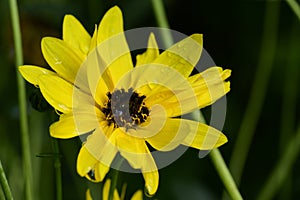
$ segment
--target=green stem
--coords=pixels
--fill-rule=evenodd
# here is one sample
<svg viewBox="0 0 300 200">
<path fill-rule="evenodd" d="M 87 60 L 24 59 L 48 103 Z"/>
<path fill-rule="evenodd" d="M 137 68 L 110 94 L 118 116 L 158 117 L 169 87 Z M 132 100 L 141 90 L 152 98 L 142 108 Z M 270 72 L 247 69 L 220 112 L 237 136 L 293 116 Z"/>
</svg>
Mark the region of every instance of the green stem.
<svg viewBox="0 0 300 200">
<path fill-rule="evenodd" d="M 18 97 L 20 113 L 20 120 L 21 136 L 22 148 L 24 168 L 25 181 L 26 199 L 30 200 L 33 199 L 32 167 L 31 163 L 30 144 L 29 139 L 28 124 L 26 104 L 26 95 L 25 84 L 24 80 L 18 72 L 17 73 Z M 23 64 L 22 45 L 19 18 L 18 12 L 18 8 L 16 0 L 9 0 L 10 9 L 12 22 L 13 33 L 16 59 L 15 63 L 17 67 Z"/>
<path fill-rule="evenodd" d="M 285 179 L 290 171 L 291 171 L 293 164 L 296 160 L 299 155 L 300 151 L 300 127 L 299 125 L 296 135 L 290 139 L 282 156 L 273 170 L 270 175 L 268 179 L 264 185 L 257 199 L 260 200 L 264 200 L 273 199 L 274 196 L 283 183 L 284 185 Z"/>
<path fill-rule="evenodd" d="M 119 158 L 118 162 L 116 164 L 116 168 L 115 168 L 113 176 L 111 181 L 111 185 L 109 191 L 109 200 L 113 200 L 114 194 L 114 190 L 116 189 L 118 180 L 119 172 L 119 170 L 124 160 L 124 158 Z"/>
<path fill-rule="evenodd" d="M 58 200 L 62 200 L 62 174 L 61 169 L 60 154 L 58 142 L 58 140 L 54 138 L 52 138 L 53 149 L 54 153 L 54 164 L 55 172 L 56 190 L 56 199 Z"/>
<path fill-rule="evenodd" d="M 167 29 L 169 29 L 169 25 L 165 11 L 163 4 L 163 0 L 152 0 L 152 4 L 156 19 L 159 27 L 164 28 L 168 28 L 161 31 L 162 39 L 165 48 L 167 48 L 171 46 L 174 42 L 173 43 L 173 38 L 171 32 Z"/>
<path fill-rule="evenodd" d="M 8 182 L 3 168 L 1 160 L 0 161 L 0 180 L 2 188 L 4 192 L 5 198 L 8 200 L 13 200 L 13 198 Z"/>
<path fill-rule="evenodd" d="M 293 11 L 300 21 L 300 7 L 296 0 L 286 0 L 286 1 Z"/>
<path fill-rule="evenodd" d="M 275 55 L 277 36 L 277 30 L 280 7 L 279 6 L 279 1 L 266 1 L 266 13 L 264 23 L 264 29 L 260 57 L 250 96 L 250 99 L 237 137 L 233 151 L 230 163 L 230 168 L 237 183 L 240 182 L 245 163 L 252 140 L 257 124 L 262 108 L 265 97 L 267 87 L 273 64 Z"/>
<path fill-rule="evenodd" d="M 215 149 L 210 152 L 210 157 L 226 189 L 231 199 L 235 200 L 239 200 L 243 199 L 238 189 L 224 160 L 219 150 L 217 149 Z"/>
<path fill-rule="evenodd" d="M 298 77 L 298 67 L 300 63 L 299 54 L 299 46 L 296 42 L 299 36 L 298 25 L 299 27 L 299 22 L 295 19 L 293 23 L 292 30 L 290 36 L 290 45 L 289 43 L 290 49 L 286 55 L 286 67 L 284 71 L 285 75 L 285 79 L 284 86 L 282 93 L 281 122 L 281 126 L 279 142 L 279 155 L 282 156 L 284 151 L 287 146 L 288 142 L 292 136 L 294 131 L 297 102 L 297 91 L 298 87 L 297 83 Z M 278 199 L 290 199 L 291 191 L 292 187 L 292 174 L 288 174 L 288 178 L 287 178 L 284 186 L 280 192 L 279 196 L 282 196 Z"/>
<path fill-rule="evenodd" d="M 214 165 L 220 176 L 227 190 L 230 195 L 234 200 L 238 200 L 242 199 L 242 198 L 230 173 L 227 167 L 219 150 L 218 149 L 214 149 L 210 154 L 212 160 Z M 162 0 L 152 0 L 152 3 L 158 24 L 161 27 L 169 28 L 169 26 L 164 9 L 163 5 Z M 163 40 L 165 47 L 170 47 L 173 43 L 173 41 L 172 36 L 170 31 L 163 31 L 162 34 Z M 188 118 L 205 123 L 205 120 L 201 112 L 202 111 L 195 111 L 185 116 Z"/>
</svg>

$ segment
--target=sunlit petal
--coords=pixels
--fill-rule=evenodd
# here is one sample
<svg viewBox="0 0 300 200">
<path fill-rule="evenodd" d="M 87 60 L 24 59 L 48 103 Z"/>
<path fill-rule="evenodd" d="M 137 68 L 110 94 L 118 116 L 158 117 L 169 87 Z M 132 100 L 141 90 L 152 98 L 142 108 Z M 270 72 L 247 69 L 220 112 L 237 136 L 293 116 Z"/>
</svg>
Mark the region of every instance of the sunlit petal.
<svg viewBox="0 0 300 200">
<path fill-rule="evenodd" d="M 30 65 L 23 65 L 25 66 L 20 66 L 19 69 L 20 72 L 23 77 L 24 78 L 30 83 L 37 86 L 38 84 L 39 86 L 39 81 L 38 77 L 42 75 L 55 75 L 55 73 L 51 71 L 44 68 Z"/>
<path fill-rule="evenodd" d="M 50 105 L 52 106 L 57 110 L 63 113 L 66 113 L 71 112 L 72 108 L 72 103 L 73 85 L 61 78 L 55 75 L 42 75 L 40 76 L 39 77 L 39 86 L 43 95 Z"/>
<path fill-rule="evenodd" d="M 86 200 L 93 200 L 92 196 L 91 195 L 90 189 L 87 189 L 86 192 Z"/>
<path fill-rule="evenodd" d="M 65 79 L 73 83 L 75 79 L 77 74 L 78 70 L 80 67 L 85 58 L 85 55 L 75 49 L 65 41 L 50 37 L 46 37 L 42 39 L 42 44 L 41 42 L 43 55 L 48 64 L 61 76 Z"/>
<path fill-rule="evenodd" d="M 103 180 L 108 171 L 109 171 L 110 167 L 105 164 L 102 163 L 97 159 L 90 153 L 89 148 L 88 150 L 84 144 L 80 150 L 77 160 L 77 171 L 80 176 L 84 176 L 90 180 L 94 182 L 99 182 Z"/>
<path fill-rule="evenodd" d="M 84 55 L 86 55 L 88 53 L 90 45 L 91 38 L 87 31 L 85 29 L 81 24 L 74 16 L 70 15 L 65 15 L 63 23 L 63 40 L 67 42 L 73 48 L 77 49 Z"/>
<path fill-rule="evenodd" d="M 144 140 L 142 139 L 136 138 L 126 134 L 120 129 L 116 129 L 118 130 L 117 135 L 118 133 L 117 140 L 117 145 L 121 154 L 129 163 L 132 167 L 137 169 L 141 169 L 145 180 L 145 185 L 146 189 L 149 194 L 149 195 L 153 195 L 157 190 L 158 186 L 159 178 L 156 165 L 154 160 Z"/>
<path fill-rule="evenodd" d="M 141 190 L 139 190 L 135 192 L 132 197 L 131 200 L 142 200 L 143 198 L 143 194 Z"/>
<path fill-rule="evenodd" d="M 151 196 L 155 194 L 158 188 L 159 182 L 159 174 L 157 170 L 149 172 L 143 172 L 143 176 L 145 181 L 145 188 L 148 195 Z"/>
<path fill-rule="evenodd" d="M 174 119 L 168 118 L 165 122 L 164 127 L 152 137 L 146 138 L 146 140 L 151 146 L 160 151 L 169 151 L 174 149 L 180 145 L 186 136 L 187 132 L 189 132 L 189 127 L 185 122 L 184 120 L 178 119 Z"/>
<path fill-rule="evenodd" d="M 183 144 L 190 147 L 196 148 L 200 150 L 210 150 L 214 148 L 216 148 L 222 145 L 227 142 L 227 138 L 226 137 L 223 133 L 212 127 L 205 124 L 189 120 L 185 120 L 181 119 L 188 127 L 187 135 L 182 144 Z"/>
<path fill-rule="evenodd" d="M 188 78 L 188 84 L 183 85 L 179 85 L 175 83 L 171 91 L 170 88 L 162 88 L 161 86 L 156 90 L 148 92 L 148 96 L 146 100 L 148 106 L 159 104 L 165 108 L 168 116 L 173 117 L 179 116 L 210 105 L 219 99 L 230 91 L 230 81 L 225 81 L 230 75 L 231 70 L 223 70 L 219 67 L 212 67 L 201 73 Z M 172 81 L 169 81 L 170 85 L 172 84 Z"/>
<path fill-rule="evenodd" d="M 91 132 L 95 129 L 97 121 L 96 122 L 95 117 L 93 114 L 86 112 L 82 112 L 80 113 L 76 113 L 75 117 L 73 113 L 64 114 L 60 115 L 60 120 L 54 123 L 50 126 L 50 135 L 53 137 L 57 138 L 66 139 L 74 137 Z"/>
<path fill-rule="evenodd" d="M 157 45 L 155 37 L 153 33 L 151 33 L 149 37 L 148 44 L 146 52 L 145 52 L 142 54 L 137 55 L 136 60 L 136 66 L 142 65 L 145 64 L 150 63 L 154 60 L 159 56 L 159 52 L 158 45 Z"/>
<path fill-rule="evenodd" d="M 100 54 L 102 59 L 103 59 L 104 67 L 109 67 L 109 69 L 113 83 L 117 83 L 120 78 L 127 72 L 131 70 L 133 67 L 129 48 L 128 47 L 124 33 L 123 26 L 123 22 L 122 13 L 120 9 L 116 6 L 107 11 L 102 19 L 99 26 L 98 33 L 98 46 L 97 48 Z"/>
<path fill-rule="evenodd" d="M 109 198 L 109 193 L 111 184 L 111 180 L 109 179 L 107 179 L 103 187 L 102 198 L 104 200 L 108 200 Z M 117 190 L 115 188 L 113 196 L 113 200 L 120 200 L 120 198 Z"/>
<path fill-rule="evenodd" d="M 202 50 L 203 43 L 202 36 L 201 34 L 195 34 L 175 44 L 158 56 L 153 62 L 156 63 L 171 67 L 181 73 L 184 77 L 188 77 L 191 73 L 194 67 L 197 63 L 199 61 Z"/>
<path fill-rule="evenodd" d="M 107 127 L 103 129 L 99 128 L 96 129 L 93 134 L 88 137 L 85 146 L 94 157 L 96 159 L 100 162 L 109 167 L 118 151 L 118 150 L 116 146 L 116 135 L 114 131 L 113 133 L 113 126 L 107 126 Z"/>
</svg>

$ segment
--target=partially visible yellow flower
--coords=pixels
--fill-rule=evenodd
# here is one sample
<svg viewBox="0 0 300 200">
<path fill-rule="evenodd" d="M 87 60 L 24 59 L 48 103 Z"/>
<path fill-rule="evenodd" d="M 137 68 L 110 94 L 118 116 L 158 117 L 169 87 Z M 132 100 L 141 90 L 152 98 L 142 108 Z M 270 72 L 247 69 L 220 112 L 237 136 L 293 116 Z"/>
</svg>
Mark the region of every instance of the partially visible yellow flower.
<svg viewBox="0 0 300 200">
<path fill-rule="evenodd" d="M 109 193 L 110 189 L 111 181 L 109 178 L 105 183 L 103 188 L 102 199 L 103 200 L 108 200 L 109 198 Z M 131 200 L 142 200 L 143 198 L 143 194 L 141 190 L 139 190 L 135 192 L 131 198 Z M 118 192 L 116 188 L 114 191 L 113 198 L 113 200 L 123 200 L 125 193 L 120 196 L 122 197 L 120 197 Z M 92 196 L 91 195 L 89 188 L 86 192 L 86 200 L 93 200 Z M 126 191 L 121 191 L 124 192 Z"/>
<path fill-rule="evenodd" d="M 218 147 L 227 142 L 226 136 L 219 131 L 205 124 L 190 120 L 181 119 L 177 117 L 212 104 L 227 93 L 230 89 L 230 83 L 226 81 L 232 72 L 216 66 L 208 69 L 201 73 L 191 76 L 191 72 L 198 61 L 202 52 L 202 35 L 195 34 L 179 42 L 160 54 L 154 35 L 150 34 L 147 52 L 137 56 L 135 68 L 133 65 L 130 52 L 124 35 L 122 13 L 118 7 L 113 7 L 106 13 L 92 37 L 88 34 L 81 24 L 72 15 L 65 15 L 63 26 L 63 40 L 50 37 L 43 38 L 41 45 L 44 57 L 54 71 L 35 66 L 23 66 L 19 68 L 22 75 L 27 81 L 39 87 L 44 97 L 58 112 L 62 113 L 58 122 L 53 123 L 50 127 L 50 133 L 52 137 L 61 138 L 71 138 L 80 135 L 88 135 L 79 153 L 77 161 L 77 172 L 92 181 L 102 181 L 107 173 L 115 156 L 119 152 L 129 163 L 134 169 L 141 169 L 145 182 L 145 186 L 149 195 L 153 195 L 158 189 L 159 177 L 156 164 L 147 145 L 151 145 L 155 149 L 161 151 L 171 151 L 181 144 L 203 150 L 209 150 Z"/>
</svg>

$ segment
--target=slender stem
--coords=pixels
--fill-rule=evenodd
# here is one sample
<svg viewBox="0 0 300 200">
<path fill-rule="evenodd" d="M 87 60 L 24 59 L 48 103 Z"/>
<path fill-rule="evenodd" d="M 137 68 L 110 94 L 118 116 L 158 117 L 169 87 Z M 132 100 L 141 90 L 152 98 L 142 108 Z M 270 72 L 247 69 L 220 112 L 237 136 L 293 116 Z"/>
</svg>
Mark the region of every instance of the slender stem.
<svg viewBox="0 0 300 200">
<path fill-rule="evenodd" d="M 54 164 L 55 172 L 56 190 L 56 199 L 58 200 L 62 200 L 62 175 L 61 168 L 60 153 L 59 149 L 58 140 L 56 138 L 52 138 L 53 150 L 55 155 L 54 156 Z"/>
<path fill-rule="evenodd" d="M 210 157 L 226 189 L 230 197 L 234 200 L 239 200 L 243 199 L 232 177 L 230 172 L 227 167 L 225 162 L 219 150 L 217 149 L 215 149 L 210 152 Z"/>
<path fill-rule="evenodd" d="M 274 196 L 280 187 L 284 184 L 285 178 L 286 178 L 288 173 L 291 171 L 293 164 L 299 156 L 300 150 L 300 125 L 295 136 L 291 138 L 287 145 L 282 157 L 280 159 L 275 167 L 271 173 L 268 179 L 264 185 L 257 199 L 260 200 L 264 200 L 273 199 Z"/>
<path fill-rule="evenodd" d="M 116 167 L 111 181 L 111 185 L 109 191 L 109 200 L 113 200 L 114 194 L 114 190 L 116 189 L 118 180 L 119 172 L 119 170 L 118 170 L 121 166 L 123 163 L 124 159 L 125 158 L 121 157 L 116 164 Z"/>
<path fill-rule="evenodd" d="M 0 180 L 2 188 L 4 192 L 5 198 L 8 200 L 13 200 L 13 198 L 8 182 L 3 168 L 1 160 L 0 161 Z"/>
<path fill-rule="evenodd" d="M 286 0 L 286 1 L 293 11 L 300 21 L 300 7 L 296 0 Z"/>
<path fill-rule="evenodd" d="M 159 27 L 164 28 L 168 28 L 161 31 L 162 39 L 165 48 L 167 48 L 171 46 L 174 42 L 173 43 L 173 38 L 171 32 L 167 29 L 169 29 L 169 25 L 165 11 L 163 4 L 163 0 L 152 0 L 152 4 L 156 19 Z"/>
<path fill-rule="evenodd" d="M 295 43 L 299 36 L 298 28 L 299 24 L 298 20 L 294 19 L 294 20 L 290 36 L 290 45 L 289 43 L 290 48 L 287 52 L 285 60 L 286 60 L 286 67 L 284 71 L 285 75 L 285 79 L 284 86 L 282 93 L 281 122 L 281 126 L 279 142 L 279 154 L 281 157 L 287 146 L 288 142 L 292 136 L 294 131 L 297 102 L 297 91 L 298 87 L 297 83 L 298 77 L 298 70 L 300 62 L 298 50 L 299 50 L 299 45 Z M 279 199 L 290 199 L 291 195 L 292 184 L 292 173 L 290 173 L 287 178 L 283 187 L 279 195 Z"/>
<path fill-rule="evenodd" d="M 237 137 L 233 151 L 230 163 L 230 168 L 237 183 L 240 182 L 245 163 L 252 140 L 262 108 L 266 92 L 267 86 L 273 65 L 276 47 L 277 37 L 277 30 L 279 14 L 279 1 L 266 1 L 266 13 L 264 23 L 264 29 L 260 57 L 250 96 L 250 99 Z"/>
<path fill-rule="evenodd" d="M 218 149 L 214 149 L 210 154 L 212 160 L 214 165 L 220 176 L 227 190 L 230 195 L 234 200 L 238 200 L 242 199 L 242 198 L 230 173 L 228 168 L 227 167 L 219 150 Z M 159 26 L 162 27 L 169 28 L 168 22 L 166 16 L 163 5 L 162 0 L 152 0 L 152 2 L 157 21 L 158 21 Z M 172 45 L 173 41 L 171 33 L 168 31 L 164 31 L 163 33 L 162 31 L 163 40 L 166 47 L 168 47 Z M 195 111 L 186 117 L 191 118 L 197 121 L 202 121 L 200 122 L 205 123 L 205 120 L 201 112 L 202 111 Z"/>
<path fill-rule="evenodd" d="M 26 106 L 26 95 L 25 84 L 24 80 L 21 76 L 17 71 L 18 98 L 19 103 L 20 115 L 21 139 L 22 143 L 23 163 L 25 179 L 26 199 L 30 200 L 33 199 L 33 192 L 32 169 L 31 160 L 30 147 L 28 127 L 27 111 Z M 23 64 L 22 45 L 19 18 L 18 12 L 18 8 L 16 0 L 9 0 L 10 9 L 12 21 L 12 25 L 14 38 L 15 51 L 16 59 L 15 63 L 17 67 Z"/>
</svg>

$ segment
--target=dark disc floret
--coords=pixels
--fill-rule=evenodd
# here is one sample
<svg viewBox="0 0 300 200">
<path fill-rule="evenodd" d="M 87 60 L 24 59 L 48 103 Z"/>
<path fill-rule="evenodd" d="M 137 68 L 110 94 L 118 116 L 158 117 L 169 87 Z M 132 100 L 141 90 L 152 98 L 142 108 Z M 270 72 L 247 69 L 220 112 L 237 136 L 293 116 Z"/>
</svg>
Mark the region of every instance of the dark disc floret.
<svg viewBox="0 0 300 200">
<path fill-rule="evenodd" d="M 130 128 L 134 128 L 138 125 L 146 121 L 149 114 L 149 110 L 144 103 L 145 95 L 140 95 L 131 88 L 127 91 L 124 89 L 116 90 L 112 93 L 108 92 L 107 94 L 108 100 L 104 107 L 101 107 L 101 110 L 105 115 L 109 125 L 113 123 L 115 127 L 125 127 L 127 131 Z"/>
</svg>

